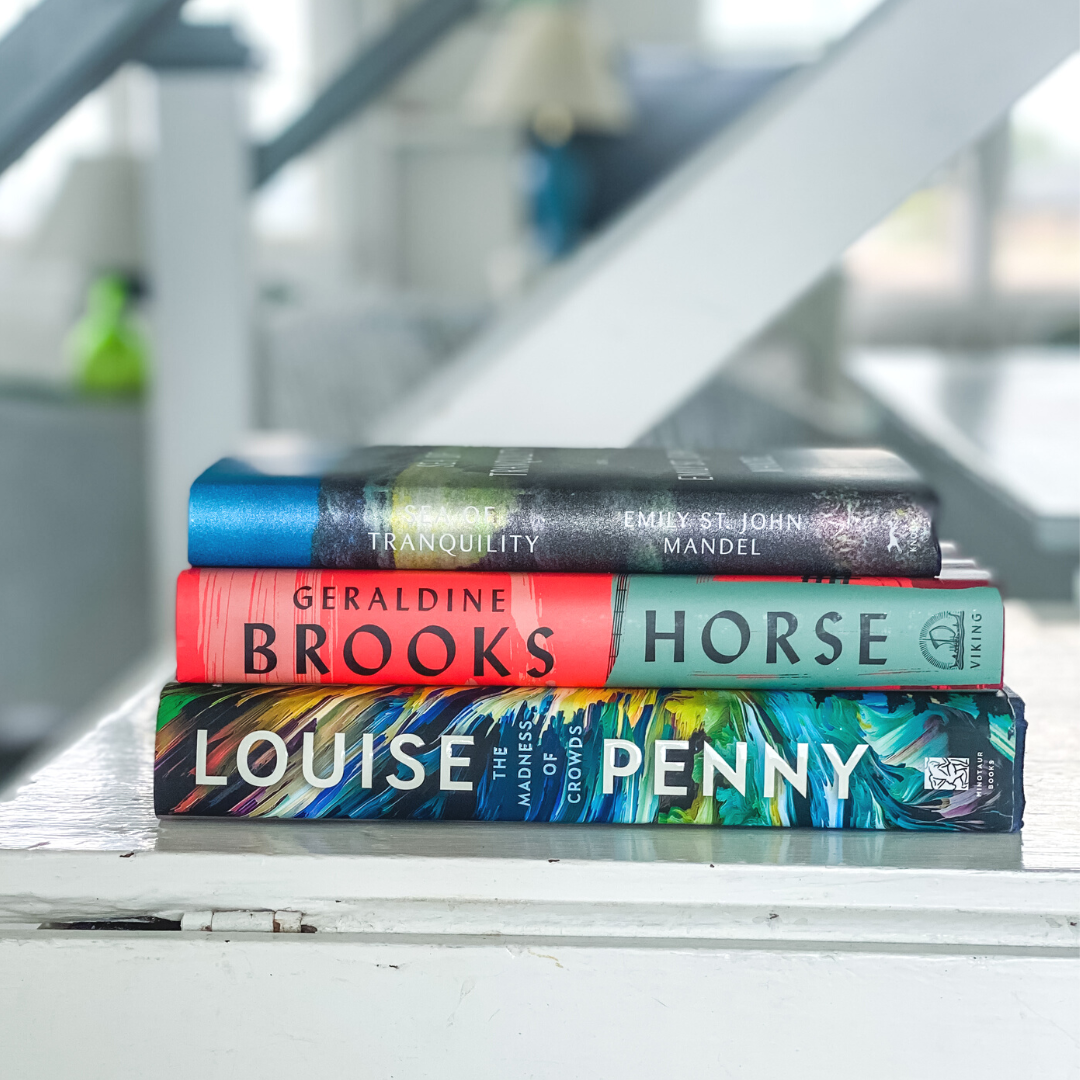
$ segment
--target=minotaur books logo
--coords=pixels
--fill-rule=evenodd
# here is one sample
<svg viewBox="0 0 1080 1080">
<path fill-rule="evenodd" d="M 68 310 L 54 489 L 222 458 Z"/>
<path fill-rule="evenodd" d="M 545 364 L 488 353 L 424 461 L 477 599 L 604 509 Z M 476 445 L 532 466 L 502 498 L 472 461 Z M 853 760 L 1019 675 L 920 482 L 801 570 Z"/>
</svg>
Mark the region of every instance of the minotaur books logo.
<svg viewBox="0 0 1080 1080">
<path fill-rule="evenodd" d="M 919 636 L 920 649 L 927 661 L 939 669 L 964 669 L 965 617 L 964 612 L 943 611 L 933 616 L 924 623 Z"/>
<path fill-rule="evenodd" d="M 940 791 L 968 791 L 970 784 L 970 760 L 965 757 L 927 757 L 924 763 L 924 789 Z"/>
</svg>

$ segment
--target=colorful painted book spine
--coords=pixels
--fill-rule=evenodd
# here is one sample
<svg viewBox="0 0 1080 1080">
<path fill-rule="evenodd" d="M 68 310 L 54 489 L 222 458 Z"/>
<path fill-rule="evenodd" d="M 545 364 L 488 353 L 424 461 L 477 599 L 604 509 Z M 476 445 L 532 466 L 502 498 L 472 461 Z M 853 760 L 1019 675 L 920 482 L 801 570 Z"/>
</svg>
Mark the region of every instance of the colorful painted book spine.
<svg viewBox="0 0 1080 1080">
<path fill-rule="evenodd" d="M 463 820 L 981 831 L 1014 831 L 1022 825 L 1023 702 L 1008 693 L 930 693 L 556 689 L 514 688 L 186 686 L 172 683 L 162 691 L 156 740 L 155 803 L 157 813 L 229 817 Z"/>
<path fill-rule="evenodd" d="M 206 569 L 185 570 L 179 577 L 177 599 L 177 678 L 184 683 L 422 683 L 448 685 L 763 688 L 998 688 L 1002 682 L 1003 608 L 999 591 L 985 584 L 930 579 L 857 579 L 830 581 L 665 575 L 516 574 L 447 572 Z"/>
<path fill-rule="evenodd" d="M 226 458 L 201 475 L 192 486 L 189 507 L 189 560 L 193 566 L 252 566 L 332 568 L 785 575 L 892 575 L 930 578 L 938 573 L 941 558 L 933 527 L 933 496 L 913 470 L 884 449 L 784 450 L 753 456 L 720 451 L 695 453 L 642 448 L 616 450 L 376 447 L 321 459 Z"/>
</svg>

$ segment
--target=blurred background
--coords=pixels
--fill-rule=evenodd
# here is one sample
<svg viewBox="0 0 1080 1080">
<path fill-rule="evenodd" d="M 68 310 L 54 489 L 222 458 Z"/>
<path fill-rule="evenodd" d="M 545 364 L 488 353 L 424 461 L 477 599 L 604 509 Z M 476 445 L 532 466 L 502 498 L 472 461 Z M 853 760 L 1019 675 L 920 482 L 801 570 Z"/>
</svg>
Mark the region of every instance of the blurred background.
<svg viewBox="0 0 1080 1080">
<path fill-rule="evenodd" d="M 763 448 L 786 444 L 888 444 L 918 465 L 940 493 L 942 533 L 993 569 L 1009 596 L 1075 606 L 1080 545 L 1080 60 L 1073 6 L 1049 0 L 1017 23 L 1015 0 L 150 0 L 0 0 L 0 774 L 62 734 L 66 720 L 168 636 L 171 584 L 184 561 L 186 485 L 218 456 L 245 444 L 285 453 L 305 444 L 386 442 Z"/>
</svg>

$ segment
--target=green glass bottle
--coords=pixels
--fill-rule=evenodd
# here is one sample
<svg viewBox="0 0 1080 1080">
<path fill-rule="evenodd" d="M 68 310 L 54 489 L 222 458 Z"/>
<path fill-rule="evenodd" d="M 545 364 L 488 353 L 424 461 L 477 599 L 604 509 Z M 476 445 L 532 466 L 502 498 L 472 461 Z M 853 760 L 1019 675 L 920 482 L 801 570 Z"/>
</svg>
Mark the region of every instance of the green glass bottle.
<svg viewBox="0 0 1080 1080">
<path fill-rule="evenodd" d="M 70 340 L 70 347 L 74 362 L 76 384 L 83 392 L 102 395 L 135 396 L 141 394 L 146 385 L 148 370 L 148 352 L 146 344 L 134 323 L 131 311 L 131 285 L 123 276 L 115 274 L 107 274 L 95 279 L 88 290 L 86 310 L 73 329 Z"/>
</svg>

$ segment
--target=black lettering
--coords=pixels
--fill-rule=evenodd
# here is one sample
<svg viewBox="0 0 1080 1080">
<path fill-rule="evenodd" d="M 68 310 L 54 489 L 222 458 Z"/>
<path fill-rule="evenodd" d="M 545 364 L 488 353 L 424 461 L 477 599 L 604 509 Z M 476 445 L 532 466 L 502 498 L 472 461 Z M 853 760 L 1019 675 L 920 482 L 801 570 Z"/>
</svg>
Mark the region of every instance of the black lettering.
<svg viewBox="0 0 1080 1080">
<path fill-rule="evenodd" d="M 750 642 L 751 632 L 746 619 L 739 613 L 729 609 L 719 612 L 710 618 L 703 627 L 701 638 L 701 642 L 703 650 L 709 659 L 716 663 L 725 664 L 735 662 L 746 650 Z M 735 654 L 723 654 L 714 645 L 712 639 L 712 629 L 716 621 L 721 619 L 731 622 L 740 632 L 740 648 Z"/>
<path fill-rule="evenodd" d="M 276 655 L 269 647 L 275 642 L 276 632 L 270 624 L 260 623 L 244 623 L 244 668 L 245 674 L 265 674 L 275 670 L 277 663 Z M 261 668 L 256 667 L 254 657 L 257 652 L 266 659 L 266 665 Z M 260 645 L 254 645 L 254 636 L 256 632 L 261 632 L 265 637 L 264 643 Z"/>
<path fill-rule="evenodd" d="M 554 666 L 554 655 L 539 645 L 536 639 L 539 635 L 546 639 L 551 637 L 554 632 L 550 627 L 540 627 L 533 631 L 527 639 L 528 652 L 543 663 L 543 669 L 532 667 L 528 668 L 526 673 L 533 678 L 539 678 L 548 674 Z"/>
<path fill-rule="evenodd" d="M 504 589 L 492 589 L 492 613 L 500 613 L 505 611 Z"/>
<path fill-rule="evenodd" d="M 464 589 L 463 607 L 462 610 L 464 611 L 468 609 L 468 605 L 471 601 L 474 607 L 475 611 L 479 612 L 481 610 L 480 606 L 480 602 L 482 594 L 482 589 L 479 595 L 474 596 L 469 589 Z"/>
<path fill-rule="evenodd" d="M 408 648 L 408 658 L 410 666 L 419 674 L 428 677 L 438 676 L 450 666 L 456 656 L 456 645 L 450 632 L 443 628 L 435 625 L 430 625 L 419 630 L 411 639 Z M 425 633 L 439 638 L 443 643 L 445 650 L 445 661 L 441 667 L 435 668 L 424 665 L 418 657 L 418 645 L 421 638 Z"/>
<path fill-rule="evenodd" d="M 838 659 L 842 651 L 842 641 L 836 636 L 823 629 L 827 620 L 834 623 L 841 621 L 842 617 L 839 613 L 834 611 L 823 614 L 816 624 L 815 631 L 817 638 L 832 649 L 832 655 L 827 657 L 823 652 L 815 657 L 816 662 L 824 667 L 830 665 Z"/>
<path fill-rule="evenodd" d="M 407 611 L 412 610 L 407 607 L 403 606 L 402 600 L 403 596 L 403 588 L 398 587 L 396 591 L 396 611 Z"/>
<path fill-rule="evenodd" d="M 420 611 L 425 611 L 432 610 L 437 604 L 438 598 L 436 590 L 424 587 L 419 589 L 418 596 L 418 607 Z M 431 599 L 430 603 L 425 606 L 425 594 L 429 595 Z"/>
<path fill-rule="evenodd" d="M 322 610 L 333 610 L 335 606 L 335 586 L 324 586 L 322 589 Z"/>
<path fill-rule="evenodd" d="M 766 664 L 777 664 L 777 646 L 781 649 L 791 664 L 797 663 L 800 659 L 787 639 L 797 630 L 798 620 L 793 613 L 781 611 L 769 611 L 767 615 L 767 637 Z M 778 622 L 780 618 L 784 620 L 787 628 L 784 633 L 778 634 Z"/>
<path fill-rule="evenodd" d="M 317 671 L 324 675 L 328 673 L 328 668 L 324 661 L 317 655 L 317 650 L 324 645 L 327 637 L 326 630 L 319 624 L 297 624 L 295 628 L 295 670 L 298 675 L 307 674 L 307 660 L 311 661 Z M 315 639 L 314 644 L 309 646 L 307 640 L 309 632 L 313 634 Z"/>
<path fill-rule="evenodd" d="M 678 663 L 684 662 L 684 645 L 685 611 L 674 611 L 674 630 L 670 632 L 657 632 L 656 627 L 657 612 L 653 610 L 646 610 L 645 649 L 645 662 L 656 662 L 656 641 L 661 640 L 673 640 L 673 662 Z"/>
<path fill-rule="evenodd" d="M 873 620 L 885 620 L 888 616 L 884 613 L 861 613 L 860 618 L 860 650 L 859 661 L 860 665 L 883 665 L 887 664 L 887 659 L 882 657 L 871 657 L 870 650 L 872 643 L 884 642 L 888 639 L 886 634 L 875 635 L 870 632 Z"/>
<path fill-rule="evenodd" d="M 509 671 L 493 653 L 495 647 L 507 631 L 508 627 L 501 627 L 489 645 L 485 648 L 484 642 L 485 634 L 485 627 L 474 627 L 474 657 L 473 672 L 474 676 L 480 677 L 484 675 L 484 663 L 486 659 L 501 676 L 509 676 Z"/>
<path fill-rule="evenodd" d="M 294 593 L 293 598 L 294 606 L 299 609 L 304 610 L 311 608 L 313 601 L 311 585 L 300 586 Z"/>
<path fill-rule="evenodd" d="M 379 604 L 384 611 L 388 611 L 387 606 L 380 587 L 376 587 L 372 599 L 369 604 L 368 608 L 369 612 L 375 604 Z"/>
<path fill-rule="evenodd" d="M 371 676 L 377 674 L 389 661 L 392 649 L 389 637 L 383 629 L 373 624 L 365 624 L 354 630 L 347 637 L 343 647 L 343 657 L 348 668 L 355 673 L 362 676 Z M 356 660 L 354 653 L 354 642 L 358 634 L 369 634 L 379 642 L 382 652 L 381 662 L 374 667 L 365 667 Z"/>
<path fill-rule="evenodd" d="M 359 606 L 356 601 L 359 591 L 358 587 L 352 586 L 346 586 L 345 591 L 345 599 L 344 606 L 346 610 L 352 609 L 359 610 Z"/>
</svg>

